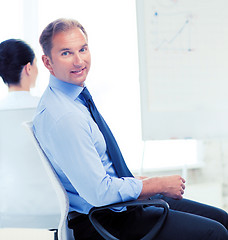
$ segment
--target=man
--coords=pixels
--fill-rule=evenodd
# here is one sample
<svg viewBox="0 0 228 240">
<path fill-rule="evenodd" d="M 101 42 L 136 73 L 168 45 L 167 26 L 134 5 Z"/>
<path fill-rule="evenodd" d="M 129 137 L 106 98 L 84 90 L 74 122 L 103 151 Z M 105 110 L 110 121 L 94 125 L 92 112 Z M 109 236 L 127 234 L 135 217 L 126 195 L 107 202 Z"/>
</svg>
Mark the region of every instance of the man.
<svg viewBox="0 0 228 240">
<path fill-rule="evenodd" d="M 228 216 L 226 212 L 215 208 L 183 199 L 185 181 L 182 177 L 177 175 L 165 177 L 149 178 L 144 177 L 134 178 L 121 158 L 121 152 L 113 158 L 113 151 L 115 143 L 110 148 L 110 143 L 105 131 L 100 126 L 100 122 L 104 122 L 101 116 L 95 116 L 94 107 L 91 103 L 92 101 L 85 86 L 85 81 L 90 68 L 91 61 L 87 33 L 80 23 L 74 20 L 58 19 L 47 26 L 41 34 L 40 43 L 44 52 L 42 59 L 44 64 L 51 74 L 49 86 L 45 92 L 38 107 L 37 114 L 34 120 L 34 133 L 55 169 L 68 194 L 70 203 L 70 211 L 75 211 L 82 214 L 74 220 L 71 226 L 74 230 L 75 239 L 102 239 L 90 223 L 87 215 L 92 206 L 100 206 L 137 199 L 145 199 L 152 196 L 165 199 L 170 204 L 170 211 L 164 227 L 156 239 L 160 240 L 173 239 L 171 240 L 198 239 L 228 239 Z M 117 236 L 121 239 L 140 239 L 154 224 L 161 213 L 161 209 L 153 207 L 137 207 L 129 210 L 123 209 L 105 211 L 99 216 L 100 220 Z"/>
</svg>

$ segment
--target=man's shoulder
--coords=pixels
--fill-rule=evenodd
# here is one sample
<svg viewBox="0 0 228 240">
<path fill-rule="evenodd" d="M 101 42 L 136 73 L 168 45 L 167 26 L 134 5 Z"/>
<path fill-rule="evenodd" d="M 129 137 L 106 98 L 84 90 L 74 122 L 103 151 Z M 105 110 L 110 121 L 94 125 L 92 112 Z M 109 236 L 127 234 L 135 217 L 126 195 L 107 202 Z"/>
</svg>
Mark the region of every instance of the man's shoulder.
<svg viewBox="0 0 228 240">
<path fill-rule="evenodd" d="M 73 115 L 77 116 L 82 114 L 82 110 L 80 106 L 72 99 L 66 95 L 60 92 L 56 91 L 51 91 L 51 89 L 47 89 L 41 98 L 40 102 L 37 109 L 37 116 L 45 115 L 45 118 L 50 117 L 53 121 L 57 121 L 64 117 L 65 116 L 69 115 Z"/>
</svg>

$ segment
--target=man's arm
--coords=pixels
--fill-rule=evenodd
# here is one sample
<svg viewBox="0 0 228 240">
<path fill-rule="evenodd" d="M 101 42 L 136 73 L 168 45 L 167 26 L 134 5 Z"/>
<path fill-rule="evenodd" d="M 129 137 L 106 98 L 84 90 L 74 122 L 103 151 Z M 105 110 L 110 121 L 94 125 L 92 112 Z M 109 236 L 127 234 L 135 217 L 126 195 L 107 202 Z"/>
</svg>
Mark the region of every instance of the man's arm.
<svg viewBox="0 0 228 240">
<path fill-rule="evenodd" d="M 157 177 L 151 178 L 145 178 L 145 177 L 142 179 L 143 185 L 141 193 L 139 197 L 139 199 L 145 199 L 152 196 L 156 194 L 162 194 L 165 196 L 176 199 L 182 199 L 183 197 L 185 186 L 185 181 L 181 176 L 177 175 L 172 175 L 174 176 Z"/>
<path fill-rule="evenodd" d="M 50 160 L 55 166 L 57 172 L 65 186 L 69 187 L 70 184 L 77 192 L 79 196 L 89 204 L 93 206 L 99 206 L 106 205 L 118 202 L 134 200 L 138 198 L 142 188 L 142 182 L 133 178 L 119 178 L 113 175 L 113 168 L 111 168 L 106 151 L 106 146 L 102 135 L 92 119 L 91 119 L 85 115 L 80 116 L 81 109 L 73 112 L 69 112 L 60 115 L 56 121 L 51 121 L 53 119 L 47 117 L 44 112 L 41 121 L 46 123 L 41 126 L 48 126 L 48 129 L 37 128 L 36 135 L 43 148 Z M 46 122 L 49 118 L 50 122 Z M 48 134 L 43 134 L 44 131 Z"/>
</svg>

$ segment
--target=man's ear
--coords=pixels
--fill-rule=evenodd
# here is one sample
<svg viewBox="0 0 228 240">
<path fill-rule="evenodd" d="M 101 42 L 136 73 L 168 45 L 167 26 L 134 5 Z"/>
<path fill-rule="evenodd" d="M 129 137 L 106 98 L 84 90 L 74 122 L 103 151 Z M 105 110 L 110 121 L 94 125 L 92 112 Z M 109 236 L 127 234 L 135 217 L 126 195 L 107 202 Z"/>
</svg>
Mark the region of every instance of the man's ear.
<svg viewBox="0 0 228 240">
<path fill-rule="evenodd" d="M 51 62 L 51 59 L 47 56 L 46 55 L 42 55 L 42 60 L 45 66 L 50 72 L 51 73 L 53 74 L 53 70 Z"/>
</svg>

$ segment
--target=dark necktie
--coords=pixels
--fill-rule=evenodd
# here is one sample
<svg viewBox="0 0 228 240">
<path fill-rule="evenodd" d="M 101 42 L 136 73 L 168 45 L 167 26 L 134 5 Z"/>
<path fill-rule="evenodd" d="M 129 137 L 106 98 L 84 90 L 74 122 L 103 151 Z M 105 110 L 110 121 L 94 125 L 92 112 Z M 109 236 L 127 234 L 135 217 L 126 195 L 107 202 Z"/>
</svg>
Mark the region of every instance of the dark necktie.
<svg viewBox="0 0 228 240">
<path fill-rule="evenodd" d="M 124 160 L 120 150 L 116 141 L 111 131 L 103 118 L 98 111 L 92 99 L 92 97 L 86 87 L 85 87 L 81 93 L 81 94 L 84 98 L 88 106 L 88 108 L 93 118 L 93 119 L 97 124 L 104 137 L 107 146 L 107 150 L 109 157 L 110 157 L 115 169 L 118 176 L 119 177 L 133 177 L 133 176 L 129 170 Z"/>
</svg>

